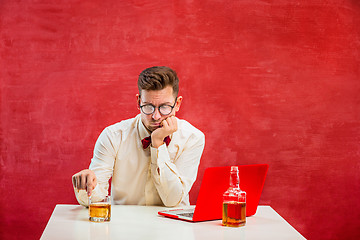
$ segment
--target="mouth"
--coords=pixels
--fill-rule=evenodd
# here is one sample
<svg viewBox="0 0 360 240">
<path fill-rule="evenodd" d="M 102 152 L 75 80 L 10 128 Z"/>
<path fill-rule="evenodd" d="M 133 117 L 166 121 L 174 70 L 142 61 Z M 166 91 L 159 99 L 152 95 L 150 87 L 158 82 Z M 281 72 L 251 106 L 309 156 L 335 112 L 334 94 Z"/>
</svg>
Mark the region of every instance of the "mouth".
<svg viewBox="0 0 360 240">
<path fill-rule="evenodd" d="M 153 128 L 160 128 L 161 127 L 161 123 L 159 121 L 158 123 L 154 122 L 149 124 L 151 125 L 150 126 Z"/>
</svg>

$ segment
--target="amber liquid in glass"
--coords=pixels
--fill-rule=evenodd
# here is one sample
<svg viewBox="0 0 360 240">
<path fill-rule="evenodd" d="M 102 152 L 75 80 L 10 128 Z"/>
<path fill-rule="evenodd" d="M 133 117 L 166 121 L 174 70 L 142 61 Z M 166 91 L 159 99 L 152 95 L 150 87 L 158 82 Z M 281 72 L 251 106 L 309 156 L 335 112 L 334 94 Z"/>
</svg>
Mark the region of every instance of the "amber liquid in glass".
<svg viewBox="0 0 360 240">
<path fill-rule="evenodd" d="M 89 207 L 89 220 L 92 221 L 110 221 L 111 213 L 111 205 L 112 204 L 99 202 L 100 203 L 92 203 Z"/>
<path fill-rule="evenodd" d="M 222 223 L 224 226 L 235 227 L 244 226 L 246 222 L 246 203 L 244 202 L 224 202 L 223 205 L 223 210 Z"/>
</svg>

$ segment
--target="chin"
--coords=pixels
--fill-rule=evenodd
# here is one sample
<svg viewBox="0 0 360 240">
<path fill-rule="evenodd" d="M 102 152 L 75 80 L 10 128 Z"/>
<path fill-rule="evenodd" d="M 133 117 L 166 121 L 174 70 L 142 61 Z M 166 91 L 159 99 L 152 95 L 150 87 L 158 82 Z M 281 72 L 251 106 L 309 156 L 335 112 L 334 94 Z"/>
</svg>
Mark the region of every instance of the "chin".
<svg viewBox="0 0 360 240">
<path fill-rule="evenodd" d="M 145 126 L 147 130 L 150 130 L 148 131 L 152 132 L 157 129 L 157 127 L 149 126 Z"/>
<path fill-rule="evenodd" d="M 152 132 L 161 127 L 157 126 L 155 127 L 149 127 L 149 130 Z"/>
</svg>

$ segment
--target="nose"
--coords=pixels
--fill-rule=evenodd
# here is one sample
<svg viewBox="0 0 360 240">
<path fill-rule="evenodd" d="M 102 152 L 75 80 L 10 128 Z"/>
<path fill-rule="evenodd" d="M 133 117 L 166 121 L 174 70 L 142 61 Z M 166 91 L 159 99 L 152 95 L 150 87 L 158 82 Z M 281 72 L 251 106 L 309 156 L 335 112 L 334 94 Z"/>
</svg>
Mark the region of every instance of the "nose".
<svg viewBox="0 0 360 240">
<path fill-rule="evenodd" d="M 161 115 L 158 109 L 159 108 L 155 108 L 155 110 L 153 114 L 152 113 L 152 118 L 155 120 L 159 120 L 161 117 Z"/>
</svg>

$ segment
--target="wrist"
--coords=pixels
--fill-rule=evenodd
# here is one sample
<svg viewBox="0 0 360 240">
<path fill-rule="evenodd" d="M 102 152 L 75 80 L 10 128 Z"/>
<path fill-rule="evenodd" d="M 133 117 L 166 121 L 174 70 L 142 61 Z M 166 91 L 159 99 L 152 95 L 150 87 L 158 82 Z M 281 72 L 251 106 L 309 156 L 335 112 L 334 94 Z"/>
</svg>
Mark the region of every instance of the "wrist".
<svg viewBox="0 0 360 240">
<path fill-rule="evenodd" d="M 153 148 L 157 148 L 161 146 L 164 142 L 161 140 L 155 139 L 157 140 L 152 140 L 152 144 L 151 142 Z"/>
<path fill-rule="evenodd" d="M 161 137 L 163 136 L 158 136 L 154 135 L 156 136 L 151 136 L 152 140 L 151 138 L 151 144 L 153 148 L 157 148 L 164 144 L 164 140 L 166 137 L 167 136 Z"/>
</svg>

